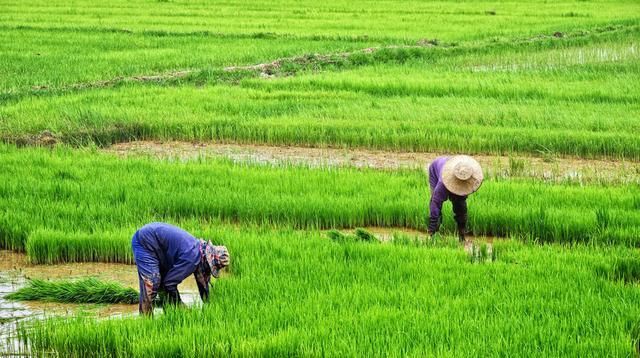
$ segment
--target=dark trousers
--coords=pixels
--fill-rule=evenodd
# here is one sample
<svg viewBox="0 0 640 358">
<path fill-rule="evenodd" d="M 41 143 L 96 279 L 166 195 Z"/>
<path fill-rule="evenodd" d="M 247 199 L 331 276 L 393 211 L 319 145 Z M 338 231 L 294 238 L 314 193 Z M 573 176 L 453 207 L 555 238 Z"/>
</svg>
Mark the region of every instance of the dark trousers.
<svg viewBox="0 0 640 358">
<path fill-rule="evenodd" d="M 151 315 L 153 311 L 153 302 L 157 294 L 161 282 L 160 263 L 154 253 L 144 248 L 139 242 L 137 232 L 132 239 L 132 248 L 138 272 L 139 282 L 139 310 L 141 314 Z"/>
<path fill-rule="evenodd" d="M 467 214 L 467 205 L 466 198 L 459 197 L 455 198 L 449 198 L 452 202 L 453 206 L 454 218 L 457 224 L 458 232 L 463 234 L 466 232 Z"/>
</svg>

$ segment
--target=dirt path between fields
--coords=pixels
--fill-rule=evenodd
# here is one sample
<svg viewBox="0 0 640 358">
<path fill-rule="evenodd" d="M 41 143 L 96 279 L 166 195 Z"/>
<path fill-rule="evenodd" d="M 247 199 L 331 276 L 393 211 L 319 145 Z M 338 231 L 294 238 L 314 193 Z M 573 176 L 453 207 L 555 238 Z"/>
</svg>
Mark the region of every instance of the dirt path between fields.
<svg viewBox="0 0 640 358">
<path fill-rule="evenodd" d="M 391 45 L 367 48 L 346 52 L 323 54 L 316 53 L 297 56 L 279 58 L 269 62 L 240 66 L 232 66 L 222 67 L 222 72 L 233 73 L 240 72 L 249 73 L 254 72 L 262 78 L 269 78 L 279 75 L 291 75 L 295 73 L 294 67 L 299 66 L 303 68 L 315 68 L 335 64 L 340 60 L 346 59 L 353 55 L 360 54 L 367 56 L 382 50 L 405 49 L 413 49 L 437 46 L 438 40 L 420 40 L 414 45 Z M 120 76 L 105 80 L 100 80 L 74 83 L 58 87 L 53 87 L 45 85 L 32 85 L 31 90 L 36 92 L 54 90 L 66 91 L 108 87 L 127 82 L 160 82 L 176 80 L 205 71 L 205 69 L 181 69 L 166 72 L 146 75 Z M 282 70 L 287 64 L 292 65 L 286 70 Z"/>
<path fill-rule="evenodd" d="M 419 41 L 414 45 L 392 45 L 366 48 L 349 52 L 345 52 L 328 54 L 313 54 L 300 56 L 281 58 L 271 62 L 252 65 L 223 67 L 224 72 L 244 72 L 242 71 L 257 72 L 262 78 L 270 78 L 281 72 L 281 68 L 286 64 L 308 67 L 317 67 L 320 65 L 328 65 L 336 63 L 340 60 L 346 59 L 353 55 L 359 54 L 366 55 L 370 55 L 381 50 L 404 49 L 413 49 L 437 46 L 439 41 L 424 39 Z"/>
<path fill-rule="evenodd" d="M 123 76 L 116 77 L 106 80 L 102 80 L 76 83 L 54 88 L 44 85 L 39 85 L 33 86 L 30 88 L 34 91 L 60 90 L 64 91 L 71 90 L 77 90 L 108 87 L 125 82 L 159 82 L 183 78 L 197 71 L 193 70 L 177 70 L 173 71 L 151 75 Z"/>
<path fill-rule="evenodd" d="M 360 168 L 371 168 L 385 170 L 395 170 L 405 168 L 425 168 L 439 153 L 396 152 L 360 149 L 314 148 L 285 146 L 287 147 L 257 145 L 178 142 L 137 141 L 117 144 L 104 150 L 122 156 L 150 156 L 161 159 L 169 159 L 186 161 L 200 158 L 221 157 L 237 162 L 252 162 L 271 165 L 288 164 L 307 165 L 311 167 L 338 166 L 348 166 Z M 488 177 L 529 177 L 552 181 L 569 181 L 584 182 L 593 181 L 619 183 L 640 182 L 640 162 L 595 159 L 561 158 L 515 157 L 488 155 L 473 155 L 483 167 Z"/>
<path fill-rule="evenodd" d="M 269 78 L 279 75 L 289 76 L 295 74 L 300 68 L 309 69 L 315 69 L 335 65 L 354 55 L 359 56 L 370 56 L 375 53 L 385 50 L 412 49 L 435 47 L 453 47 L 458 45 L 450 43 L 442 43 L 437 39 L 422 38 L 413 44 L 377 46 L 353 50 L 348 52 L 316 53 L 279 58 L 269 62 L 247 65 L 221 67 L 222 71 L 228 73 L 247 72 L 256 74 L 262 78 Z M 108 87 L 127 82 L 164 82 L 184 78 L 190 75 L 205 72 L 206 68 L 198 69 L 178 69 L 152 74 L 145 74 L 126 76 L 120 76 L 104 80 L 87 81 L 52 87 L 47 85 L 35 85 L 30 88 L 33 92 L 77 90 Z M 548 40 L 554 38 L 576 38 L 589 36 L 589 32 L 578 31 L 571 33 L 556 32 L 552 34 L 543 34 L 519 39 L 505 40 L 509 43 L 529 43 Z M 614 27 L 609 27 L 605 29 L 595 29 L 600 33 L 620 30 Z M 489 41 L 485 45 L 495 45 L 495 41 Z"/>
</svg>

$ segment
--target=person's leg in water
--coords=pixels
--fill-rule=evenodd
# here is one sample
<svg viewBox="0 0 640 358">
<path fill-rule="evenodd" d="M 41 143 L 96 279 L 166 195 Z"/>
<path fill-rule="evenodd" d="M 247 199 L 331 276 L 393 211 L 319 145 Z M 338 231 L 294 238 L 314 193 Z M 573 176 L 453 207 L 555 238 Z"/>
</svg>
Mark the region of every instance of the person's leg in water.
<svg viewBox="0 0 640 358">
<path fill-rule="evenodd" d="M 139 242 L 137 232 L 132 239 L 132 246 L 134 257 L 138 271 L 140 295 L 139 296 L 139 308 L 140 314 L 147 315 L 152 315 L 153 311 L 153 301 L 157 295 L 161 280 L 159 261 L 152 252 L 144 248 Z"/>
</svg>

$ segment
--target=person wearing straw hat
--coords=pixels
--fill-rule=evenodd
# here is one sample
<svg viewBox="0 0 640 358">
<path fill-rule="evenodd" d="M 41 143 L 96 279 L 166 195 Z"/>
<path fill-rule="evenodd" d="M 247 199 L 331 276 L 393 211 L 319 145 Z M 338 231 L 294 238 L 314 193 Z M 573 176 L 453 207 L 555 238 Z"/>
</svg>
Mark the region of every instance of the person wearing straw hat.
<svg viewBox="0 0 640 358">
<path fill-rule="evenodd" d="M 444 201 L 449 200 L 453 203 L 454 218 L 457 224 L 459 241 L 465 241 L 467 218 L 467 205 L 466 200 L 468 196 L 478 190 L 483 180 L 483 173 L 480 165 L 476 160 L 469 156 L 465 155 L 459 155 L 451 157 L 437 157 L 429 166 L 429 182 L 431 191 L 430 208 L 430 215 L 428 227 L 428 231 L 430 235 L 434 235 L 439 229 L 442 219 L 442 214 L 441 212 Z"/>
<path fill-rule="evenodd" d="M 225 246 L 215 246 L 209 241 L 198 239 L 187 232 L 177 227 L 166 223 L 154 222 L 141 227 L 132 237 L 132 246 L 134 257 L 138 271 L 140 292 L 139 299 L 139 310 L 141 314 L 148 315 L 153 314 L 153 302 L 157 295 L 159 290 L 166 292 L 168 304 L 182 304 L 177 287 L 184 279 L 193 274 L 202 300 L 207 302 L 209 295 L 209 286 L 211 275 L 218 279 L 220 270 L 229 265 L 230 261 L 228 250 Z"/>
</svg>

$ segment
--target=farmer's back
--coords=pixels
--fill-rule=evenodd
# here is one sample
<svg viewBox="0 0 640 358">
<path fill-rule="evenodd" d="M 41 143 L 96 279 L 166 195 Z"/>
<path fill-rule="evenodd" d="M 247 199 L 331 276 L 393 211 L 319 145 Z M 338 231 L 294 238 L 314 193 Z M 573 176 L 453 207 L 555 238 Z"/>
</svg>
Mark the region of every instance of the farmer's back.
<svg viewBox="0 0 640 358">
<path fill-rule="evenodd" d="M 194 265 L 200 261 L 200 256 L 199 241 L 189 233 L 175 226 L 164 223 L 154 222 L 146 225 L 139 229 L 137 233 L 141 246 L 150 251 L 154 252 L 156 257 L 159 259 L 161 272 L 173 267 L 179 257 L 186 259 L 194 263 Z"/>
</svg>

